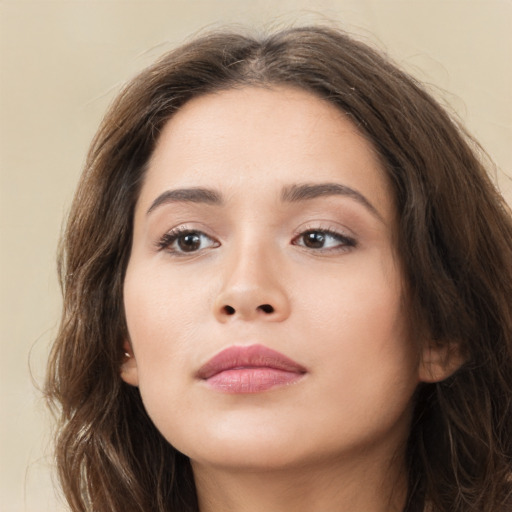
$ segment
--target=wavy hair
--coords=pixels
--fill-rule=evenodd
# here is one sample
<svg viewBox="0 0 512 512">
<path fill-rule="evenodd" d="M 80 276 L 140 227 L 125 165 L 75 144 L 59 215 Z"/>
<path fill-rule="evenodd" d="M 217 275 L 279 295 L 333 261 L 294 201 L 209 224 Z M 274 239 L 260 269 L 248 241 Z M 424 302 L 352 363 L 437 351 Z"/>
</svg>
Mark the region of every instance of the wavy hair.
<svg viewBox="0 0 512 512">
<path fill-rule="evenodd" d="M 287 85 L 310 91 L 344 111 L 376 149 L 392 187 L 399 218 L 397 242 L 408 290 L 412 328 L 419 340 L 424 332 L 438 344 L 457 344 L 465 355 L 465 364 L 446 381 L 419 386 L 407 454 L 409 486 L 407 512 L 491 512 L 511 510 L 512 405 L 512 213 L 488 176 L 477 145 L 423 88 L 378 52 L 332 28 L 302 26 L 259 37 L 221 31 L 198 38 L 163 56 L 128 84 L 109 109 L 91 146 L 62 241 L 59 268 L 64 300 L 61 324 L 49 361 L 45 394 L 60 418 L 56 436 L 56 456 L 62 488 L 73 512 L 198 512 L 192 469 L 187 458 L 167 443 L 147 417 L 138 390 L 121 381 L 120 372 L 127 329 L 124 317 L 122 287 L 131 247 L 133 212 L 147 164 L 164 123 L 188 100 L 211 92 L 237 87 Z"/>
</svg>

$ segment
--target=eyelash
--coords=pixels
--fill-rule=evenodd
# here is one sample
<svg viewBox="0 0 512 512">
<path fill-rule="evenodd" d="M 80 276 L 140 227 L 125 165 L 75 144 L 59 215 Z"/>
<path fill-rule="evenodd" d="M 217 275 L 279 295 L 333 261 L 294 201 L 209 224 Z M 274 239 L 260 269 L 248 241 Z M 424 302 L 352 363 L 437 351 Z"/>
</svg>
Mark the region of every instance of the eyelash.
<svg viewBox="0 0 512 512">
<path fill-rule="evenodd" d="M 308 228 L 297 234 L 291 241 L 292 245 L 297 246 L 317 252 L 343 252 L 348 250 L 357 246 L 357 242 L 355 238 L 344 235 L 334 230 L 321 228 Z M 222 245 L 201 231 L 187 228 L 181 226 L 166 233 L 157 241 L 156 246 L 159 251 L 166 251 L 177 256 L 184 256 L 197 253 L 204 249 L 199 248 L 189 251 L 180 250 L 172 247 L 175 243 L 179 242 L 180 238 L 190 235 L 195 235 L 208 238 L 213 243 L 207 248 L 215 248 Z M 319 234 L 336 240 L 339 244 L 334 247 L 327 248 L 321 247 L 308 247 L 306 244 L 297 242 L 308 234 Z"/>
<path fill-rule="evenodd" d="M 157 242 L 157 247 L 160 251 L 164 250 L 169 252 L 174 255 L 179 255 L 177 256 L 192 254 L 198 252 L 200 249 L 189 251 L 178 250 L 172 247 L 179 239 L 188 235 L 197 235 L 200 237 L 206 237 L 213 242 L 212 246 L 217 248 L 221 244 L 217 242 L 200 230 L 196 230 L 180 226 L 164 234 Z"/>
<path fill-rule="evenodd" d="M 309 228 L 302 231 L 292 239 L 292 244 L 309 249 L 325 252 L 343 252 L 348 250 L 357 246 L 357 242 L 355 238 L 343 234 L 337 231 L 331 229 L 317 228 Z M 313 248 L 303 244 L 299 244 L 295 242 L 309 234 L 319 234 L 330 237 L 336 240 L 339 244 L 334 247 L 328 248 Z"/>
</svg>

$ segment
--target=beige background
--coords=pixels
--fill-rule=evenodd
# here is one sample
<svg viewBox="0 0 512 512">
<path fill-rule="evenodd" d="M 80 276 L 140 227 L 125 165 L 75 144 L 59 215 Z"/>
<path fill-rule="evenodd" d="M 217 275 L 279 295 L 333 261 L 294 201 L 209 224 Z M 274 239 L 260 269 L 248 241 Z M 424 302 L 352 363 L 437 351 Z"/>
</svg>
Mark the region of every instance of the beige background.
<svg viewBox="0 0 512 512">
<path fill-rule="evenodd" d="M 68 209 L 87 147 L 103 112 L 122 83 L 160 54 L 204 27 L 243 24 L 260 27 L 329 19 L 384 49 L 415 75 L 432 85 L 435 94 L 461 117 L 499 165 L 498 177 L 501 188 L 512 203 L 512 182 L 503 172 L 511 173 L 512 153 L 512 6 L 511 0 L 407 0 L 327 0 L 303 1 L 255 0 L 81 1 L 76 0 L 46 1 L 7 0 L 0 3 L 0 170 L 1 276 L 0 401 L 0 511 L 49 512 L 65 510 L 52 489 L 48 420 L 37 385 L 42 382 L 46 355 L 58 321 L 60 303 L 54 260 L 62 219 Z"/>
</svg>

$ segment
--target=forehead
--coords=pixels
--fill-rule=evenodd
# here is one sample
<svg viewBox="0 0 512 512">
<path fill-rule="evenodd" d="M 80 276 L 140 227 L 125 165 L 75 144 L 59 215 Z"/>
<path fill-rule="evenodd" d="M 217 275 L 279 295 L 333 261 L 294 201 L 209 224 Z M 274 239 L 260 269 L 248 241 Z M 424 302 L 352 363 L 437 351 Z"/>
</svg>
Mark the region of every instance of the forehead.
<svg viewBox="0 0 512 512">
<path fill-rule="evenodd" d="M 363 188 L 365 193 L 379 202 L 391 203 L 389 185 L 375 150 L 372 145 L 340 109 L 309 92 L 291 87 L 245 87 L 237 89 L 229 89 L 195 98 L 184 105 L 164 126 L 150 161 L 141 200 L 148 200 L 167 188 L 202 186 L 229 189 L 242 184 L 256 192 L 263 183 L 280 187 L 303 182 L 325 182 L 337 179 L 345 185 L 358 189 Z"/>
</svg>

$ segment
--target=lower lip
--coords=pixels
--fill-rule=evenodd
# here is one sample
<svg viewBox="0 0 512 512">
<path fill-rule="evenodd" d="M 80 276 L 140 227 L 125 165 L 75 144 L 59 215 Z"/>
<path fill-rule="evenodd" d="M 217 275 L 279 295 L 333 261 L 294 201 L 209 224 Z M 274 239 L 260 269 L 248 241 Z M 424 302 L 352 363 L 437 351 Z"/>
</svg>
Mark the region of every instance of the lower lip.
<svg viewBox="0 0 512 512">
<path fill-rule="evenodd" d="M 304 374 L 300 373 L 265 367 L 257 368 L 246 368 L 225 370 L 205 380 L 208 386 L 218 391 L 235 394 L 252 393 L 262 392 L 270 389 L 289 385 L 295 383 L 301 379 Z"/>
</svg>

